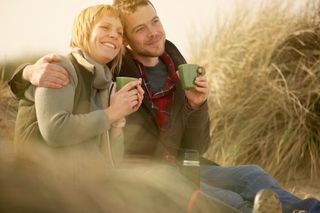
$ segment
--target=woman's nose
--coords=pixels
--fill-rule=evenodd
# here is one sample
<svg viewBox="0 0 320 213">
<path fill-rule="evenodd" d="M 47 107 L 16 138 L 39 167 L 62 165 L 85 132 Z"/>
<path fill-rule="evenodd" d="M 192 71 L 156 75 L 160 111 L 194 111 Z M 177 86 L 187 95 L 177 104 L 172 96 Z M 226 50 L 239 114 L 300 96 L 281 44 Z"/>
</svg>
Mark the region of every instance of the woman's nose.
<svg viewBox="0 0 320 213">
<path fill-rule="evenodd" d="M 119 36 L 118 32 L 114 31 L 110 31 L 109 33 L 109 37 L 114 38 L 118 38 Z"/>
</svg>

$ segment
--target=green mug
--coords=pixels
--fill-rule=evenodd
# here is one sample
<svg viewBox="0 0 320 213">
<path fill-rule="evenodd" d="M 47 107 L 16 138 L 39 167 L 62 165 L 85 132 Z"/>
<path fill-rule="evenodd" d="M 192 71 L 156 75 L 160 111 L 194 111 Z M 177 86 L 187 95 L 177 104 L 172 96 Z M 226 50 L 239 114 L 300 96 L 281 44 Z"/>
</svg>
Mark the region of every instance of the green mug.
<svg viewBox="0 0 320 213">
<path fill-rule="evenodd" d="M 139 79 L 132 77 L 124 77 L 120 76 L 122 77 L 116 77 L 116 90 L 118 91 L 124 86 L 128 83 L 132 81 L 135 81 Z"/>
<path fill-rule="evenodd" d="M 194 89 L 195 87 L 195 86 L 194 82 L 197 77 L 201 75 L 198 72 L 198 68 L 204 68 L 196 64 L 182 64 L 178 66 L 178 71 L 180 79 L 182 86 L 183 89 Z"/>
</svg>

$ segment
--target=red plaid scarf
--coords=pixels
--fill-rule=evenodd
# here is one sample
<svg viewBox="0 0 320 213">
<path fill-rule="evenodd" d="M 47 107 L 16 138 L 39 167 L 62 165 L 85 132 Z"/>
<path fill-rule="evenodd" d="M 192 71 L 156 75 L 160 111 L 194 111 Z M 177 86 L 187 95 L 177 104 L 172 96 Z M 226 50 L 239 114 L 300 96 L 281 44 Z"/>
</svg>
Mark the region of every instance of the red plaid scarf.
<svg viewBox="0 0 320 213">
<path fill-rule="evenodd" d="M 173 93 L 175 88 L 175 84 L 178 80 L 178 78 L 173 61 L 167 53 L 163 53 L 160 58 L 166 65 L 168 69 L 168 74 L 164 86 L 162 90 L 153 94 L 151 88 L 150 83 L 147 76 L 146 68 L 141 63 L 136 60 L 143 83 L 149 98 L 152 103 L 152 108 L 155 113 L 155 118 L 158 125 L 161 131 L 164 131 L 165 124 L 167 123 L 169 118 L 171 107 L 173 100 Z"/>
</svg>

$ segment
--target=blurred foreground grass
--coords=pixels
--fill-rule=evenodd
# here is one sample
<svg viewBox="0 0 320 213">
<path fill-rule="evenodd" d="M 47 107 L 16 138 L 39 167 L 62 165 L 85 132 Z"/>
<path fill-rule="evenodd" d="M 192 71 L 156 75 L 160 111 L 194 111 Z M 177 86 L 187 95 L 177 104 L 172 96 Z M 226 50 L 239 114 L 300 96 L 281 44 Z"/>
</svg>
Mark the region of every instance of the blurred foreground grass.
<svg viewBox="0 0 320 213">
<path fill-rule="evenodd" d="M 302 197 L 312 194 L 320 197 L 319 192 L 310 189 L 320 189 L 319 183 L 320 149 L 320 110 L 319 106 L 320 94 L 320 70 L 316 67 L 319 63 L 318 58 L 310 64 L 306 61 L 293 61 L 294 69 L 288 69 L 280 66 L 281 62 L 273 60 L 281 44 L 289 38 L 303 32 L 313 32 L 319 25 L 319 19 L 318 12 L 320 8 L 320 1 L 312 0 L 299 10 L 294 9 L 287 1 L 267 1 L 262 1 L 260 9 L 256 11 L 253 20 L 250 8 L 236 11 L 233 18 L 218 27 L 216 33 L 210 31 L 201 33 L 200 37 L 191 44 L 193 50 L 190 61 L 206 66 L 211 89 L 209 101 L 211 124 L 212 145 L 207 153 L 208 157 L 224 165 L 233 165 L 255 163 L 260 165 L 285 183 L 287 188 Z M 5 82 L 16 67 L 24 62 L 34 62 L 37 57 L 32 56 L 21 59 L 1 63 L 0 70 L 0 138 L 11 141 L 13 137 L 14 122 L 17 110 L 17 102 L 10 93 Z M 320 51 L 320 47 L 315 44 L 319 41 L 311 39 L 311 51 Z M 307 38 L 302 38 L 305 43 Z M 301 46 L 307 46 L 302 42 Z"/>
</svg>

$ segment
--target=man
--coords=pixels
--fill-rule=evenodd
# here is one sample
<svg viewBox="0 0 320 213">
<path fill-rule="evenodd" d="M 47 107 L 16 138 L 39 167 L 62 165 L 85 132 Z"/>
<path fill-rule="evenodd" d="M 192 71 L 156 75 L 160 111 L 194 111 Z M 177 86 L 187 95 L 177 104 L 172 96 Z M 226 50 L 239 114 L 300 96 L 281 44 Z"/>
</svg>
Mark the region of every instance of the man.
<svg viewBox="0 0 320 213">
<path fill-rule="evenodd" d="M 119 75 L 124 76 L 141 77 L 143 81 L 143 86 L 145 93 L 143 104 L 136 113 L 128 117 L 125 129 L 126 149 L 126 154 L 147 154 L 165 159 L 171 162 L 175 162 L 179 149 L 197 149 L 201 155 L 206 151 L 210 142 L 209 131 L 209 119 L 207 106 L 208 86 L 206 77 L 198 77 L 195 82 L 197 89 L 183 91 L 175 73 L 177 66 L 187 62 L 173 44 L 165 40 L 165 33 L 155 9 L 149 0 L 124 0 L 113 2 L 120 9 L 124 23 L 125 39 L 128 51 L 124 59 L 123 65 Z M 244 212 L 251 212 L 254 198 L 258 191 L 264 188 L 272 188 L 278 195 L 282 203 L 285 212 L 291 212 L 295 209 L 303 209 L 315 212 L 320 209 L 319 202 L 314 200 L 303 201 L 280 188 L 274 179 L 257 166 L 249 166 L 227 167 L 205 164 L 200 165 L 201 190 L 205 193 L 218 199 Z M 48 59 L 44 58 L 35 64 L 26 67 L 21 75 L 26 79 L 40 86 L 54 86 L 59 87 L 66 83 L 64 71 L 60 68 L 48 63 L 55 58 Z M 11 81 L 13 91 L 20 91 L 18 81 Z M 280 212 L 279 208 L 272 203 L 268 212 Z M 48 73 L 38 77 L 38 73 Z"/>
<path fill-rule="evenodd" d="M 160 20 L 152 6 L 145 5 L 147 7 L 138 7 L 133 13 L 123 10 L 122 18 L 124 22 L 125 32 L 125 41 L 129 50 L 126 57 L 119 75 L 125 76 L 142 77 L 146 93 L 144 105 L 137 114 L 130 117 L 126 126 L 126 138 L 128 138 L 126 146 L 127 152 L 141 154 L 150 154 L 154 152 L 159 155 L 163 155 L 167 158 L 175 157 L 180 148 L 198 149 L 201 154 L 206 151 L 210 142 L 209 131 L 209 123 L 208 110 L 206 100 L 208 96 L 208 85 L 205 77 L 198 77 L 195 82 L 197 86 L 195 90 L 188 90 L 184 92 L 181 87 L 180 82 L 176 74 L 177 66 L 182 63 L 186 63 L 184 59 L 172 44 L 168 42 L 166 43 L 168 52 L 164 52 L 165 44 L 165 33 L 162 27 Z M 126 8 L 127 2 L 121 3 L 116 5 L 121 9 Z M 169 56 L 177 57 L 177 60 Z"/>
</svg>

